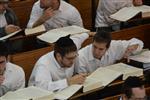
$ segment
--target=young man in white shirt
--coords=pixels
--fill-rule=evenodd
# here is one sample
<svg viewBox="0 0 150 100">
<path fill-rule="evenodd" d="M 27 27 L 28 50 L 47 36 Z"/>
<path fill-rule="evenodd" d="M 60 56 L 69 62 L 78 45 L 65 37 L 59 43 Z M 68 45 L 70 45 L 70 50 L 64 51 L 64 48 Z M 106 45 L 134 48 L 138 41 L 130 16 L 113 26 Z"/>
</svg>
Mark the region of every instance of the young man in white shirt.
<svg viewBox="0 0 150 100">
<path fill-rule="evenodd" d="M 119 60 L 121 60 L 123 58 L 127 58 L 130 54 L 138 52 L 143 48 L 143 43 L 142 41 L 135 38 L 134 38 L 130 40 L 111 40 L 111 36 L 109 32 L 105 32 L 100 30 L 99 29 L 93 38 L 93 43 L 79 50 L 79 57 L 78 55 L 79 60 L 75 63 L 78 63 L 77 72 L 78 73 L 83 73 L 81 72 L 90 73 L 96 70 L 97 68 L 102 67 L 113 64 Z"/>
<path fill-rule="evenodd" d="M 25 85 L 25 75 L 23 69 L 17 65 L 13 64 L 8 61 L 8 49 L 7 44 L 3 43 L 5 42 L 0 42 L 0 87 L 4 87 L 2 88 L 3 90 L 3 92 L 6 91 L 14 91 L 20 88 L 23 88 Z M 1 93 L 1 94 L 5 94 L 3 93 Z"/>
<path fill-rule="evenodd" d="M 86 33 L 82 33 L 84 34 L 78 34 L 74 36 L 70 37 L 68 36 L 59 38 L 55 43 L 54 47 L 54 51 L 52 51 L 42 56 L 36 63 L 29 80 L 29 86 L 32 85 L 51 91 L 56 91 L 61 90 L 73 84 L 81 84 L 84 82 L 86 75 L 87 74 L 80 74 L 74 75 L 74 68 L 77 67 L 74 62 L 75 62 L 77 55 L 78 57 L 78 53 L 77 51 L 81 46 L 81 45 L 85 39 L 87 39 L 89 35 Z"/>
<path fill-rule="evenodd" d="M 105 31 L 111 32 L 109 31 L 115 31 L 120 29 L 120 22 L 116 20 L 110 18 L 110 15 L 115 13 L 121 9 L 121 8 L 126 7 L 134 6 L 138 6 L 142 5 L 143 1 L 142 3 L 142 0 L 99 0 L 99 3 L 97 9 L 95 23 L 95 27 Z"/>
<path fill-rule="evenodd" d="M 29 21 L 27 27 L 35 27 L 39 25 L 44 24 L 44 25 L 46 28 L 48 30 L 61 27 L 73 25 L 81 26 L 82 27 L 83 25 L 81 17 L 77 9 L 70 4 L 62 0 L 40 0 L 36 2 L 33 6 Z"/>
</svg>

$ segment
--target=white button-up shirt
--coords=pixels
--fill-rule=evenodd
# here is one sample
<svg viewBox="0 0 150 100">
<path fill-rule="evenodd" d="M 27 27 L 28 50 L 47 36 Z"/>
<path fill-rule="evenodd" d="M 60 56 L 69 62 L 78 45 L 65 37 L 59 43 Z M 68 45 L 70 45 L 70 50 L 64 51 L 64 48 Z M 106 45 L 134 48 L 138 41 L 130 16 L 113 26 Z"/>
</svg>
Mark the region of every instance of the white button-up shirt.
<svg viewBox="0 0 150 100">
<path fill-rule="evenodd" d="M 101 57 L 103 58 L 99 59 L 94 58 L 93 53 L 92 54 L 93 47 L 92 47 L 93 45 L 91 44 L 85 47 L 80 50 L 79 51 L 79 58 L 78 56 L 79 60 L 75 63 L 78 63 L 79 64 L 77 68 L 76 66 L 77 70 L 76 68 L 77 73 L 84 72 L 90 73 L 96 70 L 97 68 L 102 67 L 113 64 L 118 60 L 120 60 L 123 56 L 128 46 L 135 44 L 139 44 L 138 51 L 142 50 L 143 46 L 143 42 L 142 41 L 135 38 L 132 39 L 127 41 L 125 40 L 112 40 L 110 46 L 103 56 Z"/>
<path fill-rule="evenodd" d="M 69 68 L 63 68 L 59 65 L 54 56 L 54 51 L 53 51 L 49 53 L 48 53 L 40 58 L 35 65 L 35 66 L 30 77 L 29 81 L 29 85 L 34 85 L 50 91 L 62 90 L 63 89 L 67 87 L 68 85 L 66 78 L 71 78 L 74 73 L 74 69 L 75 65 L 74 64 Z M 84 34 L 79 34 L 71 37 L 71 38 L 74 42 L 78 48 L 78 50 L 80 46 L 81 48 L 81 44 L 82 44 L 84 40 L 88 38 L 88 34 L 86 33 L 82 33 Z"/>
<path fill-rule="evenodd" d="M 44 23 L 44 24 L 47 29 L 48 30 L 61 27 L 73 25 L 81 26 L 82 27 L 83 25 L 81 17 L 77 9 L 70 4 L 69 4 L 64 1 L 60 0 L 60 5 L 58 10 L 56 12 L 55 10 L 55 15 L 53 16 Z M 32 11 L 30 17 L 30 19 L 28 23 L 27 27 L 31 28 L 36 21 L 41 17 L 44 11 L 44 9 L 40 8 L 40 3 L 38 0 L 33 6 Z"/>
<path fill-rule="evenodd" d="M 13 64 L 9 62 L 6 64 L 6 69 L 4 73 L 5 80 L 3 80 L 5 81 L 1 84 L 4 85 L 9 88 L 9 89 L 13 91 L 19 89 L 19 88 L 23 88 L 25 85 L 25 75 L 23 69 L 17 65 Z"/>
<path fill-rule="evenodd" d="M 117 23 L 119 22 L 110 18 L 110 15 L 115 13 L 119 10 L 124 7 L 133 6 L 132 1 L 133 0 L 99 0 L 99 2 L 96 14 L 95 27 L 106 27 Z"/>
<path fill-rule="evenodd" d="M 0 16 L 0 27 L 4 27 L 8 24 L 7 23 L 5 16 L 6 11 L 3 12 L 5 13 L 1 13 Z"/>
</svg>

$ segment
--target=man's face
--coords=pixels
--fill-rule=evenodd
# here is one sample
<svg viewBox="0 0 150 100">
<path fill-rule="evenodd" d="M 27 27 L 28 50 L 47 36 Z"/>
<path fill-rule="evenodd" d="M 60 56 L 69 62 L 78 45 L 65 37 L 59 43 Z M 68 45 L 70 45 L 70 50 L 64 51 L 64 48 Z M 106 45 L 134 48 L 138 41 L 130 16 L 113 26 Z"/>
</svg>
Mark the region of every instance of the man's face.
<svg viewBox="0 0 150 100">
<path fill-rule="evenodd" d="M 40 7 L 46 9 L 52 6 L 52 1 L 54 0 L 40 0 Z"/>
<path fill-rule="evenodd" d="M 138 87 L 136 88 L 132 88 L 132 95 L 131 100 L 146 100 L 146 99 L 145 96 L 146 98 L 145 88 L 144 87 L 140 88 Z"/>
<path fill-rule="evenodd" d="M 7 60 L 5 56 L 0 56 L 0 74 L 3 73 L 6 67 L 6 64 Z"/>
<path fill-rule="evenodd" d="M 108 44 L 106 43 L 99 43 L 94 41 L 93 44 L 93 49 L 92 53 L 93 51 L 93 55 L 96 59 L 100 59 L 105 53 L 107 49 L 106 45 Z"/>
<path fill-rule="evenodd" d="M 8 6 L 8 4 L 6 3 L 0 3 L 0 14 L 4 12 Z"/>
<path fill-rule="evenodd" d="M 76 52 L 71 52 L 62 57 L 61 56 L 60 63 L 61 63 L 63 67 L 69 68 L 70 67 L 74 64 L 75 60 L 78 55 L 79 54 L 75 51 Z"/>
<path fill-rule="evenodd" d="M 133 0 L 133 5 L 135 6 L 139 6 L 143 4 L 143 1 L 141 0 Z"/>
</svg>

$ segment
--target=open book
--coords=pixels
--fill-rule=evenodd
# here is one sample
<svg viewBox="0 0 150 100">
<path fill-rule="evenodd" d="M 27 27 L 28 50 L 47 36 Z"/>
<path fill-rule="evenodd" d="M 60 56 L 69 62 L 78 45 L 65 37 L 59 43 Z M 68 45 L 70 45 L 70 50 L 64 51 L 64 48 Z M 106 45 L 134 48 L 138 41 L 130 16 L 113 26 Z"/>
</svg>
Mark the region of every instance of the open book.
<svg viewBox="0 0 150 100">
<path fill-rule="evenodd" d="M 31 35 L 39 32 L 43 32 L 47 30 L 46 29 L 44 25 L 40 25 L 34 28 L 29 28 L 25 29 L 25 35 Z"/>
<path fill-rule="evenodd" d="M 138 63 L 139 67 L 140 67 L 144 69 L 145 70 L 150 70 L 150 50 L 143 50 L 143 51 L 139 53 L 136 55 L 130 56 L 129 58 L 131 61 L 130 62 L 135 65 L 137 65 Z"/>
<path fill-rule="evenodd" d="M 90 31 L 81 27 L 73 25 L 74 26 L 70 26 L 54 29 L 50 30 L 47 32 L 39 36 L 36 37 L 41 40 L 49 43 L 53 43 L 61 37 L 66 36 L 70 34 L 72 35 L 73 34 L 83 33 L 86 32 L 90 32 Z"/>
<path fill-rule="evenodd" d="M 128 65 L 123 63 L 117 63 L 119 64 L 114 64 L 106 67 L 106 68 L 116 71 L 121 72 L 123 75 L 123 80 L 127 79 L 129 76 L 142 76 L 143 74 L 143 69 L 131 66 L 132 65 Z"/>
<path fill-rule="evenodd" d="M 65 97 L 65 99 L 70 97 L 80 89 L 82 88 L 80 87 L 83 87 L 83 92 L 88 92 L 88 91 L 100 88 L 103 88 L 108 85 L 113 81 L 119 77 L 119 76 L 123 75 L 123 79 L 124 81 L 127 77 L 132 76 L 142 76 L 143 74 L 143 69 L 137 68 L 126 64 L 120 63 L 116 64 L 114 64 L 109 66 L 103 67 L 101 67 L 96 70 L 87 77 L 84 84 L 81 86 L 82 85 L 76 85 L 67 87 L 67 88 L 62 91 L 61 91 L 57 93 L 61 93 L 62 94 L 57 94 L 57 99 L 59 96 L 59 99 L 64 99 Z"/>
<path fill-rule="evenodd" d="M 29 87 L 20 89 L 13 92 L 11 92 L 11 91 L 5 94 L 4 96 L 0 97 L 0 100 L 53 100 L 54 98 L 54 94 L 52 92 L 45 90 L 42 89 L 37 87 L 31 86 Z"/>
<path fill-rule="evenodd" d="M 129 59 L 140 62 L 146 63 L 150 63 L 150 50 L 146 50 L 148 51 L 144 51 L 139 54 L 132 56 L 129 57 Z"/>
<path fill-rule="evenodd" d="M 127 21 L 135 16 L 139 13 L 142 12 L 142 17 L 150 17 L 150 6 L 144 5 L 140 6 L 133 7 L 135 6 L 131 7 L 125 7 L 121 9 L 117 12 L 111 15 L 110 18 L 120 21 Z"/>
<path fill-rule="evenodd" d="M 15 35 L 21 31 L 21 29 L 19 30 L 14 32 L 2 37 L 0 37 L 0 41 L 3 40 L 7 39 Z"/>
</svg>

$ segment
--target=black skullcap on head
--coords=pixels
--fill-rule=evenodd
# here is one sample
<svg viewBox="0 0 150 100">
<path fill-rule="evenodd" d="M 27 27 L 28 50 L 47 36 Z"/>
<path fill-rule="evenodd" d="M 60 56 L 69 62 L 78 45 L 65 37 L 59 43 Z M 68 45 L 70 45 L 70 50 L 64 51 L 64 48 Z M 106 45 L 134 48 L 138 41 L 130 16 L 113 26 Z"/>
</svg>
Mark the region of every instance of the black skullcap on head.
<svg viewBox="0 0 150 100">
<path fill-rule="evenodd" d="M 70 35 L 64 37 L 62 37 L 58 39 L 55 43 L 54 48 L 54 52 L 55 56 L 57 52 L 58 53 L 62 55 L 60 56 L 65 56 L 65 54 L 76 51 L 77 49 L 76 45 L 75 44 L 71 38 L 70 39 Z"/>
<path fill-rule="evenodd" d="M 126 86 L 133 88 L 140 87 L 144 84 L 142 80 L 138 77 L 134 76 L 131 76 L 127 78 L 124 83 Z"/>
<path fill-rule="evenodd" d="M 60 47 L 65 47 L 63 48 L 67 47 L 72 46 L 74 43 L 72 39 L 70 39 L 70 35 L 67 35 L 67 36 L 59 38 L 55 43 L 56 45 Z"/>
<path fill-rule="evenodd" d="M 7 43 L 3 41 L 0 41 L 0 56 L 8 56 L 9 52 Z"/>
</svg>

